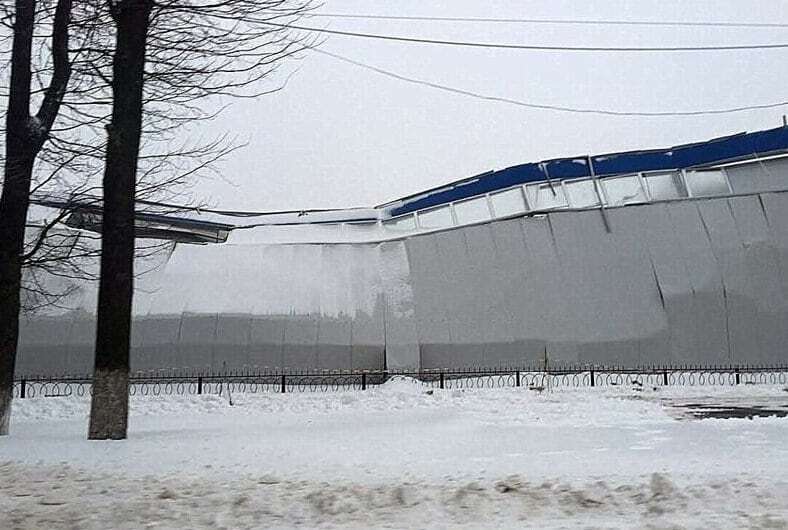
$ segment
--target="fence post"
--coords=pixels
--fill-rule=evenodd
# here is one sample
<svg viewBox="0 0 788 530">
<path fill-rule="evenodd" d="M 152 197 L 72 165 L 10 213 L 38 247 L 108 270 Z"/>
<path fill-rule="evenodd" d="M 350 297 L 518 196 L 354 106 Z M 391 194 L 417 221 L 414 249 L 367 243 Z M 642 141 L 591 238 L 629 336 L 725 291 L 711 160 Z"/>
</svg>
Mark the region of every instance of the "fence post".
<svg viewBox="0 0 788 530">
<path fill-rule="evenodd" d="M 516 372 L 516 387 L 520 387 L 521 385 L 520 372 L 518 369 Z"/>
<path fill-rule="evenodd" d="M 442 372 L 440 372 L 440 389 L 444 389 L 444 373 Z"/>
<path fill-rule="evenodd" d="M 281 377 L 281 393 L 285 393 L 286 391 L 286 378 L 285 374 L 282 374 Z"/>
<path fill-rule="evenodd" d="M 197 394 L 200 395 L 202 394 L 203 384 L 203 380 L 202 376 L 198 376 L 197 387 Z"/>
<path fill-rule="evenodd" d="M 663 372 L 663 386 L 668 386 L 668 372 L 666 368 Z"/>
<path fill-rule="evenodd" d="M 595 387 L 595 371 L 592 367 L 590 370 L 590 385 L 591 387 Z"/>
<path fill-rule="evenodd" d="M 740 384 L 740 376 L 739 369 L 737 366 L 735 369 L 735 384 L 738 385 Z"/>
<path fill-rule="evenodd" d="M 23 379 L 21 381 L 20 396 L 21 400 L 26 398 L 26 381 L 27 380 Z"/>
<path fill-rule="evenodd" d="M 362 390 L 366 390 L 366 373 L 362 373 L 362 377 L 361 381 L 362 385 Z"/>
</svg>

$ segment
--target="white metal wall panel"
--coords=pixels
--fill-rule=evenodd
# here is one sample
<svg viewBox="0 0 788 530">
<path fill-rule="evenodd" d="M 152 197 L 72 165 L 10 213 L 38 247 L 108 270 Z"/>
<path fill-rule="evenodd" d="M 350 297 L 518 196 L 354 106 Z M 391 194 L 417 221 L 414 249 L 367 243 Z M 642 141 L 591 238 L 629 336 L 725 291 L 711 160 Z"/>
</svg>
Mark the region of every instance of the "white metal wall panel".
<svg viewBox="0 0 788 530">
<path fill-rule="evenodd" d="M 524 248 L 524 261 L 523 272 L 525 291 L 519 306 L 520 313 L 524 319 L 524 329 L 529 336 L 534 336 L 544 341 L 544 348 L 532 353 L 536 361 L 542 361 L 547 351 L 555 358 L 565 360 L 576 359 L 578 355 L 574 341 L 566 337 L 573 332 L 569 329 L 573 324 L 570 313 L 571 304 L 566 295 L 564 273 L 558 255 L 550 219 L 547 215 L 521 219 L 522 237 Z M 526 360 L 530 359 L 532 355 L 526 354 Z"/>
<path fill-rule="evenodd" d="M 639 234 L 648 252 L 655 283 L 655 291 L 652 295 L 656 296 L 664 314 L 666 348 L 664 354 L 659 358 L 662 363 L 686 363 L 695 358 L 697 354 L 696 325 L 695 301 L 692 292 L 692 284 L 677 239 L 677 235 L 670 220 L 668 205 L 663 203 L 638 208 L 640 227 Z"/>
<path fill-rule="evenodd" d="M 431 346 L 443 350 L 444 366 L 475 364 L 481 364 L 483 357 L 483 344 L 485 339 L 487 323 L 485 317 L 489 311 L 489 300 L 483 291 L 487 289 L 490 271 L 481 274 L 475 269 L 468 253 L 466 237 L 469 228 L 438 233 L 434 239 L 438 253 L 437 271 L 441 280 L 441 298 L 446 307 L 445 313 L 449 328 L 450 342 Z"/>
<path fill-rule="evenodd" d="M 380 269 L 382 290 L 378 303 L 383 314 L 382 325 L 382 346 L 385 352 L 384 366 L 391 369 L 410 369 L 420 366 L 419 330 L 415 307 L 415 288 L 413 287 L 408 255 L 405 244 L 401 241 L 383 243 L 379 245 L 378 261 Z"/>
<path fill-rule="evenodd" d="M 541 359 L 546 348 L 544 296 L 538 298 L 533 286 L 535 281 L 532 271 L 528 269 L 528 256 L 525 243 L 522 218 L 498 222 L 491 231 L 496 250 L 496 272 L 505 294 L 504 298 L 505 310 L 511 319 L 513 342 L 510 348 L 514 365 Z"/>
<path fill-rule="evenodd" d="M 477 300 L 484 301 L 486 308 L 475 317 L 483 323 L 482 359 L 476 363 L 485 366 L 510 366 L 522 363 L 522 345 L 515 340 L 516 327 L 515 318 L 508 299 L 511 295 L 503 273 L 499 253 L 493 234 L 497 226 L 490 223 L 468 228 L 466 232 L 466 248 L 472 276 L 466 280 L 477 287 Z M 486 282 L 474 282 L 474 277 L 486 278 Z"/>
<path fill-rule="evenodd" d="M 436 239 L 440 234 L 430 234 L 420 237 L 408 239 L 406 244 L 410 275 L 413 292 L 415 316 L 420 352 L 420 365 L 425 366 L 449 366 L 451 359 L 451 352 L 441 347 L 452 342 L 449 325 L 446 314 L 451 310 L 447 305 L 451 299 L 447 292 L 450 287 L 441 268 L 443 264 L 438 252 Z"/>
<path fill-rule="evenodd" d="M 741 357 L 734 352 L 734 359 L 743 362 L 773 362 L 780 358 L 779 354 L 784 351 L 788 342 L 788 297 L 782 292 L 781 273 L 778 250 L 773 239 L 761 199 L 757 196 L 730 198 L 729 202 L 741 244 L 742 261 L 738 266 L 739 272 L 746 281 L 746 290 L 743 294 L 747 303 L 752 309 L 753 319 L 751 332 L 756 343 L 756 348 L 752 351 L 741 351 Z"/>
<path fill-rule="evenodd" d="M 511 365 L 538 362 L 574 362 L 632 364 L 673 363 L 786 362 L 788 323 L 788 191 L 748 196 L 684 200 L 606 209 L 609 232 L 599 210 L 555 212 L 419 235 L 381 243 L 178 245 L 165 263 L 137 283 L 132 340 L 132 367 L 136 370 L 171 368 L 367 369 L 426 368 Z M 72 311 L 57 309 L 22 321 L 18 374 L 51 374 L 88 372 L 93 362 L 95 284 L 88 284 L 68 301 Z"/>
<path fill-rule="evenodd" d="M 647 235 L 654 227 L 648 223 L 648 211 L 656 205 L 640 205 L 627 208 L 610 209 L 607 213 L 611 229 L 608 235 L 611 239 L 619 275 L 612 279 L 615 285 L 610 303 L 616 304 L 616 298 L 626 303 L 627 309 L 622 317 L 622 327 L 630 350 L 637 353 L 637 358 L 640 363 L 649 363 L 649 360 L 669 357 L 668 323 L 666 311 L 663 305 L 658 283 L 648 245 Z M 624 360 L 630 364 L 633 360 Z"/>
<path fill-rule="evenodd" d="M 730 362 L 728 347 L 728 336 L 725 298 L 720 270 L 699 212 L 697 201 L 667 203 L 667 219 L 661 222 L 667 222 L 674 234 L 675 257 L 683 262 L 689 282 L 690 290 L 681 295 L 692 299 L 690 311 L 685 315 L 692 330 L 693 342 L 692 347 L 687 353 L 686 363 L 721 364 Z M 715 202 L 726 199 L 710 199 L 702 202 Z"/>
</svg>

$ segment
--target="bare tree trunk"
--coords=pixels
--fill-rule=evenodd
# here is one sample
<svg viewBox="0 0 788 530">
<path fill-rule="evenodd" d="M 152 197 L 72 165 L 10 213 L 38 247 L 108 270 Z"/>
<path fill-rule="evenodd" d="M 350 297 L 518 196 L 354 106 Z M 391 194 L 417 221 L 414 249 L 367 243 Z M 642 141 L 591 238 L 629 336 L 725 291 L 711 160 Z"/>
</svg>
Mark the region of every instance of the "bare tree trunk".
<svg viewBox="0 0 788 530">
<path fill-rule="evenodd" d="M 11 63 L 11 73 L 6 120 L 6 146 L 3 190 L 0 199 L 0 435 L 7 435 L 9 431 L 13 383 L 19 331 L 20 293 L 26 222 L 35 159 L 47 138 L 59 110 L 71 72 L 68 54 L 68 29 L 71 13 L 71 0 L 59 0 L 56 9 L 52 38 L 53 74 L 36 117 L 30 115 L 31 93 L 31 58 L 36 9 L 36 0 L 16 0 Z"/>
<path fill-rule="evenodd" d="M 0 199 L 0 435 L 7 435 L 9 431 L 13 381 L 18 340 L 21 274 L 21 260 L 24 244 L 24 236 L 33 166 L 33 156 L 29 149 L 31 64 L 32 41 L 35 12 L 35 1 L 17 0 L 15 17 L 9 101 L 6 119 L 6 146 L 3 190 Z"/>
<path fill-rule="evenodd" d="M 112 80 L 113 100 L 112 118 L 108 130 L 108 142 L 103 183 L 102 250 L 98 300 L 93 391 L 88 439 L 123 439 L 127 438 L 129 359 L 133 280 L 135 192 L 142 122 L 144 69 L 147 37 L 153 0 L 122 0 L 111 8 L 117 31 Z"/>
</svg>

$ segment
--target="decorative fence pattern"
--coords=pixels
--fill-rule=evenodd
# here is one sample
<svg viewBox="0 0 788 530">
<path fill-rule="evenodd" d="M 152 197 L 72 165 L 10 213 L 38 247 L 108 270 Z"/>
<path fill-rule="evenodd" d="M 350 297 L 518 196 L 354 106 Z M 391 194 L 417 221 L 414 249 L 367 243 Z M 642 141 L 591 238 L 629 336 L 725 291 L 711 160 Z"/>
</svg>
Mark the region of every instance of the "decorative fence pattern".
<svg viewBox="0 0 788 530">
<path fill-rule="evenodd" d="M 545 368 L 452 369 L 421 371 L 303 372 L 275 372 L 255 370 L 240 370 L 220 372 L 199 372 L 177 371 L 133 374 L 130 378 L 130 394 L 143 396 L 220 394 L 228 391 L 234 393 L 291 392 L 325 392 L 366 390 L 379 385 L 393 377 L 410 377 L 428 389 L 473 389 L 519 387 L 535 388 L 630 386 L 645 387 L 762 384 L 788 385 L 788 365 L 773 366 L 656 366 L 632 368 L 590 366 L 568 366 Z M 13 391 L 16 398 L 76 396 L 85 396 L 91 393 L 91 377 L 64 376 L 60 377 L 25 377 L 15 380 Z"/>
</svg>

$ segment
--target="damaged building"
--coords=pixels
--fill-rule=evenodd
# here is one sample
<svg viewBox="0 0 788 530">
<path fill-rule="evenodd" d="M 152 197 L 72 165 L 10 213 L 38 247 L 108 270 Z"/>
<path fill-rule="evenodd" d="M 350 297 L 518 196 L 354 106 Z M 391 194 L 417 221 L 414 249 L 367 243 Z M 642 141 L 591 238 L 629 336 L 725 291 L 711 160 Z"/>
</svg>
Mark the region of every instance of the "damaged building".
<svg viewBox="0 0 788 530">
<path fill-rule="evenodd" d="M 663 149 L 558 159 L 492 171 L 371 208 L 269 213 L 184 209 L 141 203 L 137 220 L 138 238 L 163 243 L 163 250 L 140 260 L 135 295 L 131 361 L 133 370 L 180 369 L 360 370 L 524 366 L 543 361 L 631 366 L 665 364 L 724 365 L 786 362 L 788 338 L 788 127 Z M 93 364 L 96 282 L 71 279 L 74 287 L 60 302 L 23 316 L 17 374 L 89 374 Z M 101 204 L 64 203 L 50 197 L 35 199 L 41 208 L 70 209 L 59 230 L 92 233 L 101 231 Z"/>
</svg>

